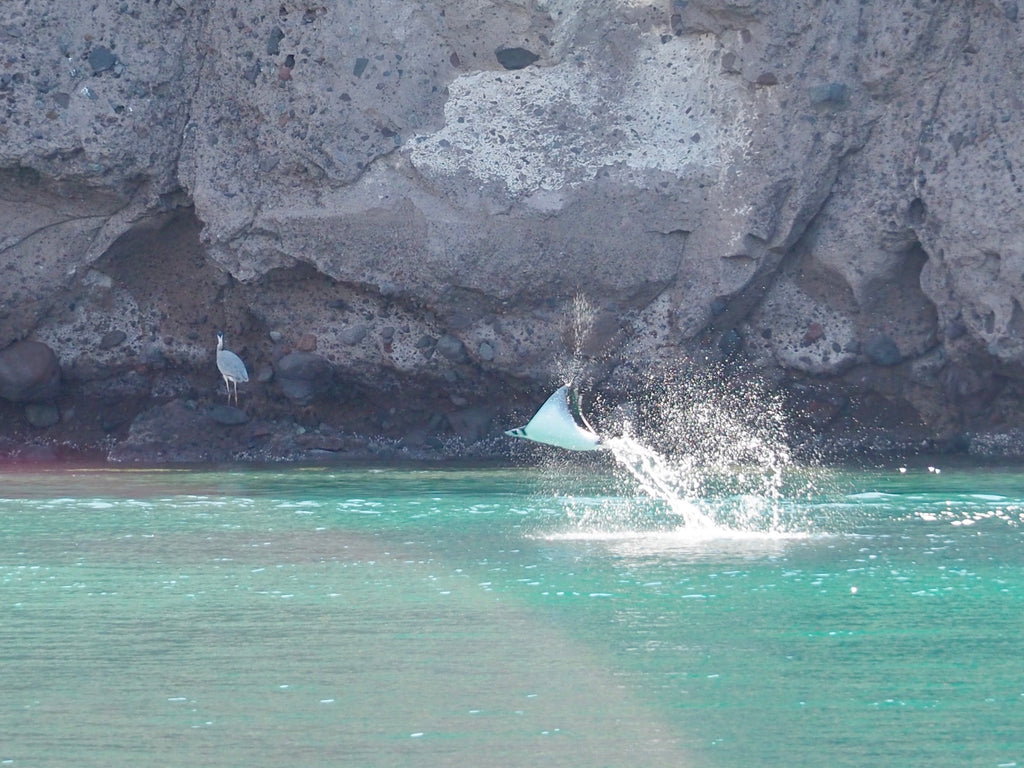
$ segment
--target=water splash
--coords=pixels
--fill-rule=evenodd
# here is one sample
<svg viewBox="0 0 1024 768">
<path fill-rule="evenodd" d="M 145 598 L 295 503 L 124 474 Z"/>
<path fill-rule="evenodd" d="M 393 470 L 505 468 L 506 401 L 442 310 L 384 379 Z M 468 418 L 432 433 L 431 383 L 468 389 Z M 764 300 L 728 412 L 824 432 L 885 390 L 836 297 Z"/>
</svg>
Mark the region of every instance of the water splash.
<svg viewBox="0 0 1024 768">
<path fill-rule="evenodd" d="M 577 293 L 574 297 L 566 331 L 570 356 L 559 364 L 559 378 L 565 383 L 578 383 L 583 379 L 586 367 L 585 344 L 594 324 L 597 313 L 596 309 L 584 293 Z"/>
<path fill-rule="evenodd" d="M 697 535 L 746 533 L 781 534 L 805 530 L 807 522 L 792 513 L 798 506 L 792 500 L 810 492 L 813 481 L 793 460 L 787 442 L 785 415 L 781 395 L 755 376 L 730 377 L 719 368 L 711 367 L 652 386 L 633 410 L 640 426 L 623 417 L 616 428 L 605 426 L 604 434 L 618 434 L 606 440 L 620 474 L 640 495 L 623 515 L 622 504 L 578 517 L 583 525 L 628 529 L 682 529 Z"/>
</svg>

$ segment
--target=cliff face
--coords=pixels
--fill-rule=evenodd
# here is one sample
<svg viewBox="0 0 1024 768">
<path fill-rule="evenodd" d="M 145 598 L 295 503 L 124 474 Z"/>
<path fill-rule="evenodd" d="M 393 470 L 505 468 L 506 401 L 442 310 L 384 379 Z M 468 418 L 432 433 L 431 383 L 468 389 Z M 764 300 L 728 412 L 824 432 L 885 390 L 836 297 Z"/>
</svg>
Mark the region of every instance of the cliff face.
<svg viewBox="0 0 1024 768">
<path fill-rule="evenodd" d="M 109 446 L 165 402 L 198 412 L 217 396 L 213 349 L 217 329 L 250 365 L 249 416 L 372 433 L 458 433 L 470 444 L 508 415 L 483 404 L 527 407 L 569 368 L 613 399 L 625 399 L 652 378 L 721 358 L 759 373 L 789 391 L 797 420 L 808 428 L 842 430 L 867 423 L 921 437 L 1018 428 L 1024 376 L 1024 130 L 1024 25 L 1015 2 L 669 0 L 648 5 L 620 0 L 440 4 L 383 0 L 333 4 L 50 1 L 0 4 L 0 350 L 28 337 L 54 349 L 64 373 L 58 424 L 35 426 Z M 5 405 L 9 433 L 21 409 Z"/>
</svg>

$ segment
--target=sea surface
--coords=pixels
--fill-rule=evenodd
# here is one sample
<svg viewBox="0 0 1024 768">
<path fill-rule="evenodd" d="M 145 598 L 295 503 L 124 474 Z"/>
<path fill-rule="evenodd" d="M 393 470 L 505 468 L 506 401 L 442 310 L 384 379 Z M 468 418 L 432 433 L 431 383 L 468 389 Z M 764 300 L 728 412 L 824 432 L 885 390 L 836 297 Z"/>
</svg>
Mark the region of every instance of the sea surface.
<svg viewBox="0 0 1024 768">
<path fill-rule="evenodd" d="M 780 766 L 1024 766 L 1024 469 L 958 466 L 842 470 L 787 467 L 784 475 L 734 467 L 722 481 L 649 486 L 630 473 L 572 456 L 540 466 L 492 469 L 328 468 L 135 471 L 102 469 L 0 472 L 0 766 Z"/>
</svg>

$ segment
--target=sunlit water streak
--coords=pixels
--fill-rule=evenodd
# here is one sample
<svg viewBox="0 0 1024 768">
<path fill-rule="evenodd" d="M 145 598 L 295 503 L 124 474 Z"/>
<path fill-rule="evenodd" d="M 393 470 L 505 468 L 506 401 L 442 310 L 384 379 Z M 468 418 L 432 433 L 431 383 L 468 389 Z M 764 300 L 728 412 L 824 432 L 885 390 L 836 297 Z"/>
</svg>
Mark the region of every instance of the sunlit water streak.
<svg viewBox="0 0 1024 768">
<path fill-rule="evenodd" d="M 563 455 L 559 470 L 319 470 L 196 472 L 62 472 L 0 475 L 0 762 L 10 765 L 408 765 L 703 766 L 1024 765 L 1024 642 L 1024 474 L 1012 469 L 957 468 L 843 472 L 786 465 L 781 481 L 748 462 L 744 478 L 663 476 L 671 496 L 645 490 L 632 475 L 581 468 Z M 694 505 L 710 523 L 695 526 L 673 506 L 676 497 Z"/>
</svg>

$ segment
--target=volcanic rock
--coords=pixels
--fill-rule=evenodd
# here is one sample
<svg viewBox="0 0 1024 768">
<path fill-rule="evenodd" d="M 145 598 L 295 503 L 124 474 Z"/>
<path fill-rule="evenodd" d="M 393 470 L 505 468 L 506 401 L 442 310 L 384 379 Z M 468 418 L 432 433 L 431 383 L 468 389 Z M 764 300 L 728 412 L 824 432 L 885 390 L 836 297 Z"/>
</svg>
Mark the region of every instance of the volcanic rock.
<svg viewBox="0 0 1024 768">
<path fill-rule="evenodd" d="M 13 402 L 39 402 L 51 400 L 59 394 L 61 379 L 61 368 L 58 360 L 52 349 L 44 343 L 36 341 L 21 341 L 0 352 L 0 396 Z"/>
<path fill-rule="evenodd" d="M 307 352 L 296 351 L 284 356 L 275 365 L 275 379 L 283 394 L 294 403 L 301 405 L 308 405 L 316 398 L 329 390 L 333 380 L 333 370 L 329 362 L 319 355 Z"/>
</svg>

